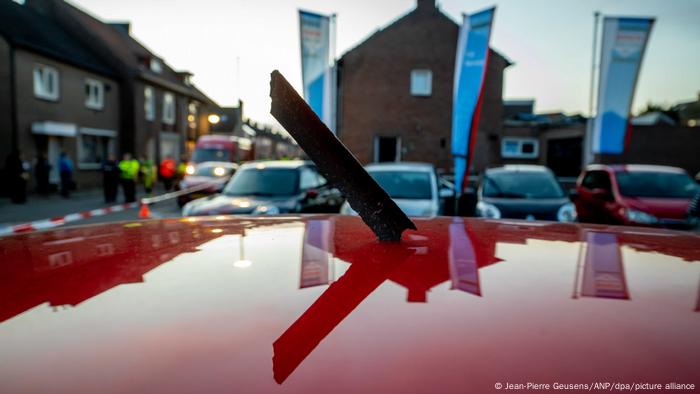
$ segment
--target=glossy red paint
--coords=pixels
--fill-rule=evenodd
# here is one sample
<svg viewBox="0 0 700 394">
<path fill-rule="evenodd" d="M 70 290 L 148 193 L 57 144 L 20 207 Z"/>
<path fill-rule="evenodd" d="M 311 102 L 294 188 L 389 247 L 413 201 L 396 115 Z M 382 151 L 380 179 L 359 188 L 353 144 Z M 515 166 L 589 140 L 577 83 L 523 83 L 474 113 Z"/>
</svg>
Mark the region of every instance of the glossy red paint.
<svg viewBox="0 0 700 394">
<path fill-rule="evenodd" d="M 441 218 L 415 221 L 419 231 L 406 231 L 401 243 L 379 243 L 359 218 L 338 216 L 291 216 L 275 218 L 229 217 L 152 221 L 83 227 L 0 238 L 0 392 L 327 392 L 492 392 L 496 382 L 583 383 L 610 381 L 700 384 L 696 369 L 700 360 L 700 263 L 699 235 L 653 229 L 550 223 Z"/>
</svg>

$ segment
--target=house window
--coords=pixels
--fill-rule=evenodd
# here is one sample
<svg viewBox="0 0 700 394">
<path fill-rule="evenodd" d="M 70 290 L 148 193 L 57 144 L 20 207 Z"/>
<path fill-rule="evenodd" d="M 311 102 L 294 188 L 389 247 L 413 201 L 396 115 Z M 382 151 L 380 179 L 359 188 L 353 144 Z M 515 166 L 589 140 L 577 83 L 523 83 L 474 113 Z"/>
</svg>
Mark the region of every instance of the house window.
<svg viewBox="0 0 700 394">
<path fill-rule="evenodd" d="M 150 121 L 154 120 L 156 115 L 155 110 L 156 112 L 155 97 L 155 93 L 153 88 L 147 85 L 144 89 L 144 103 L 145 119 Z"/>
<path fill-rule="evenodd" d="M 116 131 L 90 128 L 81 128 L 78 137 L 78 168 L 83 169 L 100 169 L 103 161 L 111 155 L 115 155 L 116 139 L 117 135 Z"/>
<path fill-rule="evenodd" d="M 411 95 L 415 96 L 424 97 L 432 95 L 432 70 L 411 70 Z"/>
<path fill-rule="evenodd" d="M 504 158 L 512 158 L 533 159 L 539 157 L 539 141 L 531 138 L 503 138 L 501 142 L 501 156 Z"/>
<path fill-rule="evenodd" d="M 155 58 L 151 58 L 149 65 L 152 72 L 160 74 L 162 71 L 162 64 L 159 60 Z"/>
<path fill-rule="evenodd" d="M 187 117 L 189 128 L 193 130 L 197 128 L 197 122 L 198 106 L 196 103 L 192 102 L 188 104 L 188 115 Z"/>
<path fill-rule="evenodd" d="M 59 97 L 59 77 L 57 69 L 43 65 L 35 65 L 33 73 L 33 81 L 35 97 L 53 101 L 58 101 Z"/>
<path fill-rule="evenodd" d="M 96 80 L 87 78 L 89 79 L 85 79 L 85 87 L 86 95 L 85 106 L 88 108 L 98 110 L 103 109 L 104 105 L 104 95 L 105 87 L 103 82 Z"/>
<path fill-rule="evenodd" d="M 163 97 L 163 114 L 162 119 L 163 123 L 171 125 L 175 123 L 175 98 L 173 94 L 166 92 Z"/>
</svg>

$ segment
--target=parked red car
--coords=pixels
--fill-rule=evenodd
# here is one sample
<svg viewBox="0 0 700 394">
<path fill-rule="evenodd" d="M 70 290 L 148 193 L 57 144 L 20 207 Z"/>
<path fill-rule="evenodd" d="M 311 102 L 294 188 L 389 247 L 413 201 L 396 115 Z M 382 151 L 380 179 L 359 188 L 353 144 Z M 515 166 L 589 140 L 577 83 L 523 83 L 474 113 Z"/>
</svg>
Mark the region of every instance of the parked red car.
<svg viewBox="0 0 700 394">
<path fill-rule="evenodd" d="M 688 211 L 691 200 L 700 190 L 700 186 L 682 169 L 674 167 L 645 165 L 589 165 L 577 180 L 575 204 L 579 221 L 606 224 L 631 225 L 683 228 L 689 228 Z"/>
<path fill-rule="evenodd" d="M 418 230 L 404 232 L 401 242 L 380 242 L 360 218 L 332 215 L 268 217 L 208 217 L 129 222 L 61 229 L 0 238 L 0 393 L 8 393 L 407 393 L 467 393 L 524 392 L 526 383 L 540 384 L 538 392 L 611 392 L 613 383 L 631 385 L 651 384 L 674 388 L 646 392 L 694 392 L 700 383 L 700 304 L 699 287 L 700 235 L 657 229 L 594 226 L 557 223 L 452 218 L 414 219 Z"/>
</svg>

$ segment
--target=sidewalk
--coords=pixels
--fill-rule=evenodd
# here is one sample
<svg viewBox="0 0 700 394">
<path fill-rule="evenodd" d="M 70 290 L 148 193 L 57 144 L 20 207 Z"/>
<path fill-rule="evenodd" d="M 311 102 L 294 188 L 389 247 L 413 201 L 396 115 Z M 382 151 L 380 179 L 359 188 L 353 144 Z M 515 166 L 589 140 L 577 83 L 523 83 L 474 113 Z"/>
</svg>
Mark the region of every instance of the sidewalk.
<svg viewBox="0 0 700 394">
<path fill-rule="evenodd" d="M 102 189 L 93 189 L 91 190 L 83 190 L 72 192 L 70 198 L 63 198 L 57 193 L 44 197 L 34 194 L 29 195 L 26 203 L 22 204 L 14 204 L 10 202 L 9 198 L 0 198 L 0 228 L 32 221 L 47 219 L 84 211 L 107 207 L 123 203 L 123 195 L 120 190 L 117 201 L 109 204 L 105 203 Z M 158 185 L 154 190 L 153 195 L 157 195 L 164 192 L 162 186 Z M 137 199 L 145 196 L 141 187 L 137 191 Z"/>
</svg>

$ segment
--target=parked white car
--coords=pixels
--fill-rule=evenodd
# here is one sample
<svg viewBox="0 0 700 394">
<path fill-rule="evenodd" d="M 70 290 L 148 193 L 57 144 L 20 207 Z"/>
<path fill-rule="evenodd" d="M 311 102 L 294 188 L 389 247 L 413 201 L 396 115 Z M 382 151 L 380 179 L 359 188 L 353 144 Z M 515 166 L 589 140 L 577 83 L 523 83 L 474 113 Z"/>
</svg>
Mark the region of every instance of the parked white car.
<svg viewBox="0 0 700 394">
<path fill-rule="evenodd" d="M 438 180 L 434 166 L 426 163 L 418 163 L 400 162 L 398 163 L 385 163 L 371 164 L 364 167 L 367 171 L 408 216 L 436 216 L 440 214 L 440 200 L 441 194 L 452 194 L 451 189 L 438 193 Z M 342 206 L 340 212 L 341 214 L 358 215 L 346 201 Z"/>
</svg>

